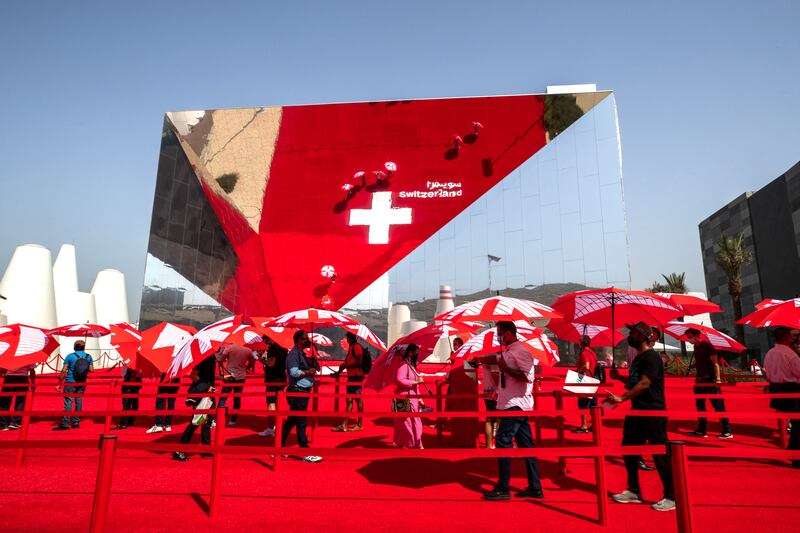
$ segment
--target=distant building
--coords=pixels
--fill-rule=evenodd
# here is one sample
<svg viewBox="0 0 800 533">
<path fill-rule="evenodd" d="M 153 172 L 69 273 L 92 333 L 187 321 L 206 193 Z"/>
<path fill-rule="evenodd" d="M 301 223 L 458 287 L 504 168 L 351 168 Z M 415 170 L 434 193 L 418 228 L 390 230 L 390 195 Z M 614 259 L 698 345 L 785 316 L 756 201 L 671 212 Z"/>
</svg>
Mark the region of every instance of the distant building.
<svg viewBox="0 0 800 533">
<path fill-rule="evenodd" d="M 711 316 L 715 327 L 730 334 L 734 334 L 734 317 L 725 272 L 716 264 L 715 257 L 719 249 L 719 239 L 722 234 L 733 236 L 743 232 L 745 245 L 753 255 L 753 261 L 742 271 L 742 303 L 743 315 L 752 312 L 755 305 L 765 298 L 788 299 L 800 296 L 800 162 L 786 172 L 759 190 L 742 194 L 699 224 L 699 228 L 706 284 L 710 300 L 720 305 L 725 312 Z M 745 327 L 745 338 L 748 348 L 758 348 L 763 354 L 770 346 L 766 331 Z"/>
</svg>

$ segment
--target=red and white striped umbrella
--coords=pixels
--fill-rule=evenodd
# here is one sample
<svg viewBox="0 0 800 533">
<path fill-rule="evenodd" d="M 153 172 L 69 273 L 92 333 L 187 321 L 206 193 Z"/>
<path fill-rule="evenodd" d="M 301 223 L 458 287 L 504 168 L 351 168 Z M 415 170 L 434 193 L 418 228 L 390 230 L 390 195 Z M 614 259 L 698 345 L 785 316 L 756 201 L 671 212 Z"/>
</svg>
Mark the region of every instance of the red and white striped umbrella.
<svg viewBox="0 0 800 533">
<path fill-rule="evenodd" d="M 263 339 L 260 329 L 250 325 L 243 324 L 239 326 L 225 339 L 224 344 L 233 344 L 245 347 L 255 351 L 262 351 L 268 349 Z"/>
<path fill-rule="evenodd" d="M 458 335 L 462 336 L 462 340 L 470 338 L 474 335 L 476 331 L 485 327 L 477 322 L 441 322 L 429 325 L 398 339 L 392 346 L 407 346 L 410 344 L 414 344 L 418 346 L 419 361 L 424 362 L 426 358 L 431 355 L 440 339 Z"/>
<path fill-rule="evenodd" d="M 783 326 L 797 329 L 800 328 L 800 298 L 797 298 L 784 301 L 766 300 L 760 303 L 760 308 L 738 321 L 737 324 L 742 324 L 749 325 L 753 327 L 762 327 Z"/>
<path fill-rule="evenodd" d="M 543 331 L 519 320 L 517 326 L 517 338 L 532 354 L 536 363 L 548 366 L 554 366 L 560 359 L 557 346 L 545 335 Z M 496 328 L 490 328 L 478 334 L 463 345 L 454 355 L 454 363 L 463 364 L 464 359 L 497 353 L 501 352 L 501 347 L 496 335 Z"/>
<path fill-rule="evenodd" d="M 310 341 L 319 346 L 324 346 L 326 347 L 333 346 L 333 341 L 328 337 L 324 335 L 319 333 L 312 332 L 308 334 Z"/>
<path fill-rule="evenodd" d="M 342 327 L 373 346 L 383 351 L 387 349 L 385 343 L 380 339 L 368 328 L 364 325 L 356 322 L 355 324 L 343 325 Z"/>
<path fill-rule="evenodd" d="M 312 330 L 317 327 L 327 327 L 353 325 L 360 325 L 357 321 L 345 315 L 335 311 L 312 308 L 289 312 L 261 324 L 262 326 L 273 327 L 278 326 L 300 328 L 309 328 Z"/>
<path fill-rule="evenodd" d="M 701 338 L 711 343 L 716 349 L 725 351 L 740 352 L 747 348 L 731 337 L 708 326 L 697 324 L 673 321 L 667 324 L 664 329 L 666 333 L 679 340 L 687 342 L 686 331 L 689 329 L 698 329 L 701 333 Z"/>
<path fill-rule="evenodd" d="M 533 301 L 501 296 L 496 296 L 463 304 L 434 318 L 435 321 L 513 321 L 522 320 L 528 322 L 532 320 L 543 319 L 561 318 L 561 313 L 547 306 Z"/>
<path fill-rule="evenodd" d="M 57 327 L 46 332 L 50 335 L 53 335 L 69 337 L 90 337 L 97 338 L 105 336 L 111 333 L 109 329 L 97 324 L 85 323 L 78 324 L 68 325 Z"/>
<path fill-rule="evenodd" d="M 140 356 L 148 361 L 162 373 L 167 371 L 179 350 L 190 340 L 197 330 L 191 326 L 162 322 L 142 332 L 142 337 L 140 345 Z"/>
<path fill-rule="evenodd" d="M 129 367 L 136 368 L 142 336 L 138 330 L 128 323 L 110 324 L 110 344 L 120 354 L 122 362 Z"/>
<path fill-rule="evenodd" d="M 0 327 L 0 367 L 10 371 L 24 366 L 46 362 L 60 344 L 42 329 L 20 324 L 14 324 Z"/>
<path fill-rule="evenodd" d="M 166 372 L 169 378 L 177 377 L 186 373 L 192 368 L 210 356 L 217 352 L 229 335 L 235 331 L 242 323 L 240 314 L 218 321 L 203 328 L 196 333 L 179 349 Z"/>
<path fill-rule="evenodd" d="M 758 310 L 776 305 L 781 304 L 786 302 L 786 300 L 782 300 L 767 298 L 755 305 L 755 308 Z"/>
<path fill-rule="evenodd" d="M 547 328 L 560 339 L 569 342 L 580 343 L 583 336 L 589 337 L 590 341 L 590 346 L 611 346 L 612 342 L 611 335 L 611 330 L 607 327 L 567 322 L 559 319 L 554 319 L 547 324 Z M 612 341 L 617 344 L 621 343 L 625 336 L 619 335 Z"/>
<path fill-rule="evenodd" d="M 697 315 L 707 313 L 721 312 L 720 306 L 703 298 L 686 294 L 674 293 L 661 293 L 660 291 L 657 295 L 667 299 L 677 307 L 681 309 L 688 315 Z"/>
</svg>

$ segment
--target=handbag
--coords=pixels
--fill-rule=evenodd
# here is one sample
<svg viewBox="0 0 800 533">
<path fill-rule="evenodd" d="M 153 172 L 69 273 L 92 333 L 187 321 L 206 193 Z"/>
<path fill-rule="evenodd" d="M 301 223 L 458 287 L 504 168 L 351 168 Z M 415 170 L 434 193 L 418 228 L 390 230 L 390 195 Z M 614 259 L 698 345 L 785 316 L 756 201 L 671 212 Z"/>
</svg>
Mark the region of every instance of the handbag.
<svg viewBox="0 0 800 533">
<path fill-rule="evenodd" d="M 397 398 L 393 400 L 392 409 L 393 412 L 410 412 L 412 411 L 411 407 L 411 403 L 409 399 Z"/>
</svg>

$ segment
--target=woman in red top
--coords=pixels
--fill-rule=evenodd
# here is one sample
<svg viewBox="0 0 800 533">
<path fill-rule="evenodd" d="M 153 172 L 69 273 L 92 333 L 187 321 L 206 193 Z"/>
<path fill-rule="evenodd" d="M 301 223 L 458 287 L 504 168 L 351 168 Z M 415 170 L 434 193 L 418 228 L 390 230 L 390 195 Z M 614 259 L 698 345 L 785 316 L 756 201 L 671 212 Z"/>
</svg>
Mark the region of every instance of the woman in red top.
<svg viewBox="0 0 800 533">
<path fill-rule="evenodd" d="M 359 412 L 363 412 L 363 402 L 361 397 L 362 391 L 362 383 L 364 379 L 362 360 L 365 354 L 362 346 L 358 344 L 356 335 L 348 331 L 345 335 L 348 348 L 346 357 L 336 374 L 336 378 L 342 371 L 346 371 L 347 376 L 346 399 L 346 412 L 352 412 L 354 401 Z M 358 431 L 362 430 L 362 418 L 358 417 L 356 426 L 348 426 L 350 418 L 346 418 L 341 425 L 333 428 L 333 431 Z"/>
<path fill-rule="evenodd" d="M 597 364 L 597 358 L 595 352 L 590 346 L 591 339 L 587 336 L 582 336 L 580 345 L 582 350 L 577 363 L 576 372 L 583 375 L 594 377 Z M 585 409 L 596 406 L 597 402 L 595 397 L 590 397 L 582 396 L 578 398 L 578 409 Z M 580 427 L 572 429 L 572 433 L 588 433 L 590 430 L 587 425 L 588 417 L 586 414 L 581 414 L 581 423 Z"/>
</svg>

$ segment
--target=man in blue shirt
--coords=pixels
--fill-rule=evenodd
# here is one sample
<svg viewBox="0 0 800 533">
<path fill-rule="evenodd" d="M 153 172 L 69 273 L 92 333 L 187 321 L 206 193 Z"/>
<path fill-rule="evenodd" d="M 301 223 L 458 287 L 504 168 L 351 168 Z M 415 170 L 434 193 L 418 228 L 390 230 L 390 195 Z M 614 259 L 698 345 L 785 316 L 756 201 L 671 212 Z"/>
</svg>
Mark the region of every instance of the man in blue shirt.
<svg viewBox="0 0 800 533">
<path fill-rule="evenodd" d="M 302 330 L 297 330 L 293 336 L 294 346 L 289 352 L 286 359 L 286 365 L 289 382 L 287 392 L 291 394 L 298 393 L 307 394 L 311 392 L 314 382 L 314 377 L 318 372 L 320 367 L 316 359 L 307 357 L 304 350 L 312 346 L 307 333 Z M 281 437 L 281 444 L 284 445 L 293 427 L 296 427 L 298 444 L 302 448 L 308 448 L 309 446 L 306 434 L 307 416 L 289 416 L 284 424 Z M 308 411 L 309 396 L 287 396 L 290 411 Z M 302 459 L 308 462 L 316 463 L 323 459 L 318 456 L 306 456 Z"/>
<path fill-rule="evenodd" d="M 72 429 L 78 429 L 80 421 L 79 416 L 69 416 L 74 403 L 76 412 L 82 411 L 82 394 L 85 390 L 85 384 L 89 372 L 93 371 L 93 361 L 91 356 L 85 352 L 85 343 L 82 339 L 74 343 L 74 351 L 65 358 L 56 390 L 62 393 L 62 386 L 65 395 L 63 401 L 64 410 L 67 414 L 63 418 L 61 423 L 52 429 L 57 430 L 66 430 L 70 428 L 70 421 Z"/>
</svg>

